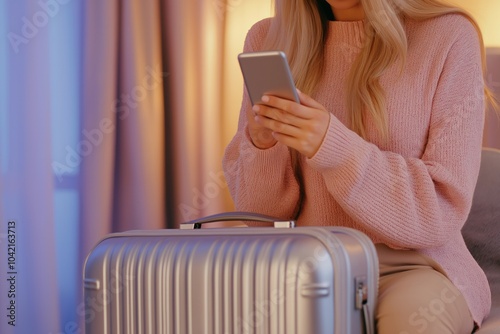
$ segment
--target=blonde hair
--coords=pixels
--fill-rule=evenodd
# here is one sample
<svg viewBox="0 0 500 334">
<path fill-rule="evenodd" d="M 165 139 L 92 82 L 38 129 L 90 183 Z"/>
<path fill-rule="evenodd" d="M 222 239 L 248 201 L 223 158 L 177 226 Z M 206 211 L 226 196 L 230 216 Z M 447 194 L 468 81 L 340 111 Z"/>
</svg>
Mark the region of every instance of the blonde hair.
<svg viewBox="0 0 500 334">
<path fill-rule="evenodd" d="M 388 127 L 385 109 L 385 95 L 379 81 L 384 72 L 391 64 L 400 61 L 403 67 L 407 53 L 407 39 L 404 27 L 404 18 L 423 20 L 451 13 L 457 13 L 465 16 L 477 30 L 481 46 L 483 71 L 486 76 L 486 58 L 482 36 L 478 24 L 466 11 L 439 0 L 361 0 L 366 17 L 364 46 L 354 62 L 347 81 L 347 104 L 351 129 L 366 139 L 366 119 L 371 119 L 384 139 L 388 137 Z M 319 0 L 275 0 L 275 18 L 271 24 L 264 48 L 282 50 L 287 54 L 293 76 L 299 89 L 308 94 L 313 92 L 321 77 L 324 61 L 324 44 L 328 31 L 328 20 L 318 7 Z M 495 98 L 485 84 L 485 95 L 492 105 L 496 106 Z"/>
</svg>

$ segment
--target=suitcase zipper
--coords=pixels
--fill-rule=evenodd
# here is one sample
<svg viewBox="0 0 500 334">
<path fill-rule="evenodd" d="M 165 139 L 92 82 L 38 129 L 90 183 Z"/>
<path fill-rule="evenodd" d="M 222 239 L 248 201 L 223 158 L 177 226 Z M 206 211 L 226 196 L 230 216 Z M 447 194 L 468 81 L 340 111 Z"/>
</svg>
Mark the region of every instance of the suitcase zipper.
<svg viewBox="0 0 500 334">
<path fill-rule="evenodd" d="M 356 277 L 355 280 L 356 291 L 355 298 L 355 303 L 356 309 L 362 310 L 363 306 L 363 305 L 367 303 L 368 297 L 367 279 L 364 275 L 363 277 Z"/>
<path fill-rule="evenodd" d="M 370 312 L 368 305 L 368 295 L 367 278 L 364 276 L 360 277 L 356 277 L 355 280 L 356 291 L 355 296 L 355 306 L 357 310 L 362 310 L 362 312 L 364 323 L 364 333 L 369 334 L 375 333 L 370 320 L 371 319 Z"/>
</svg>

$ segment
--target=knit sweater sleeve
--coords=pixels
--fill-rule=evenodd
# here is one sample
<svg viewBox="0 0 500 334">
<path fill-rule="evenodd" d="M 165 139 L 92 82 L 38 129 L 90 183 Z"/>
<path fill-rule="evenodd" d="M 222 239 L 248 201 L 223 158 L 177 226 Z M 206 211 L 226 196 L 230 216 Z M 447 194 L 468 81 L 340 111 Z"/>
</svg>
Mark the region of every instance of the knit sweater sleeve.
<svg viewBox="0 0 500 334">
<path fill-rule="evenodd" d="M 245 88 L 241 107 L 237 132 L 226 148 L 223 159 L 223 167 L 226 180 L 228 184 L 229 190 L 237 210 L 255 212 L 274 216 L 285 219 L 292 218 L 299 198 L 299 187 L 294 175 L 288 148 L 284 145 L 278 143 L 271 148 L 262 150 L 254 146 L 248 132 L 246 112 L 252 108 L 248 94 Z M 249 31 L 245 39 L 244 52 L 258 51 L 268 28 L 269 18 L 255 24 Z"/>
<path fill-rule="evenodd" d="M 311 167 L 321 172 L 329 192 L 351 217 L 383 242 L 392 247 L 412 249 L 434 248 L 445 244 L 451 235 L 459 233 L 468 215 L 479 170 L 484 113 L 484 91 L 479 40 L 477 32 L 467 20 L 462 18 L 454 39 L 450 45 L 440 72 L 437 87 L 434 92 L 426 149 L 420 158 L 409 158 L 396 153 L 381 150 L 375 145 L 364 140 L 345 126 L 336 118 L 332 117 L 324 141 L 315 156 L 307 161 Z M 435 46 L 427 45 L 429 49 Z"/>
</svg>

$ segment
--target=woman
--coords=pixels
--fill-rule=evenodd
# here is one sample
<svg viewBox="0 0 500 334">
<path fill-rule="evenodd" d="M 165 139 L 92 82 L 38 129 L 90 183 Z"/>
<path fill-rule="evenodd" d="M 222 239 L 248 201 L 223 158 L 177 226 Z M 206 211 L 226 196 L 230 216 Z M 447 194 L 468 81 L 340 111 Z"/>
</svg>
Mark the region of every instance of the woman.
<svg viewBox="0 0 500 334">
<path fill-rule="evenodd" d="M 479 170 L 485 98 L 491 97 L 483 81 L 484 57 L 482 40 L 478 27 L 467 13 L 434 0 L 276 0 L 274 17 L 256 23 L 248 33 L 243 51 L 283 50 L 287 55 L 299 92 L 300 104 L 273 96 L 264 96 L 264 104 L 252 106 L 246 91 L 243 99 L 238 131 L 226 150 L 223 163 L 227 181 L 237 209 L 296 219 L 299 225 L 336 225 L 352 227 L 365 232 L 376 245 L 380 261 L 379 303 L 375 317 L 378 333 L 471 333 L 489 312 L 491 302 L 488 281 L 466 247 L 460 231 L 469 212 Z"/>
</svg>

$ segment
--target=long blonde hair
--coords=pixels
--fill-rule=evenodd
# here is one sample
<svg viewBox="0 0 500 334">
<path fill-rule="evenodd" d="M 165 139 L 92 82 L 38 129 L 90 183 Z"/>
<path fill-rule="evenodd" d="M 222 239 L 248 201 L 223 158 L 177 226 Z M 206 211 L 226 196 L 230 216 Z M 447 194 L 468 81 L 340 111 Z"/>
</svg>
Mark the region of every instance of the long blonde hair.
<svg viewBox="0 0 500 334">
<path fill-rule="evenodd" d="M 365 127 L 367 118 L 371 118 L 384 139 L 388 137 L 388 127 L 385 109 L 385 95 L 379 81 L 385 70 L 396 61 L 400 61 L 403 67 L 407 53 L 407 38 L 404 27 L 404 18 L 423 20 L 450 13 L 457 13 L 465 16 L 477 29 L 481 46 L 483 71 L 486 76 L 486 58 L 482 36 L 478 24 L 466 11 L 439 0 L 360 0 L 365 10 L 365 38 L 364 45 L 354 62 L 347 81 L 347 105 L 351 129 L 366 139 Z M 324 42 L 328 33 L 328 19 L 318 7 L 321 0 L 275 0 L 275 18 L 271 24 L 264 48 L 282 50 L 287 54 L 293 76 L 299 89 L 308 94 L 313 92 L 321 77 L 324 61 Z M 495 106 L 495 98 L 485 84 L 485 96 Z"/>
</svg>

